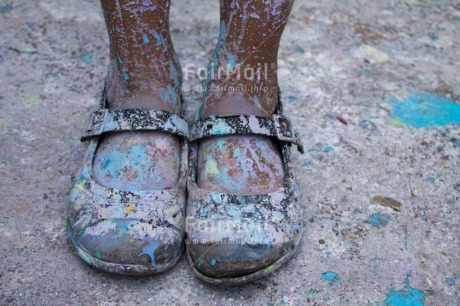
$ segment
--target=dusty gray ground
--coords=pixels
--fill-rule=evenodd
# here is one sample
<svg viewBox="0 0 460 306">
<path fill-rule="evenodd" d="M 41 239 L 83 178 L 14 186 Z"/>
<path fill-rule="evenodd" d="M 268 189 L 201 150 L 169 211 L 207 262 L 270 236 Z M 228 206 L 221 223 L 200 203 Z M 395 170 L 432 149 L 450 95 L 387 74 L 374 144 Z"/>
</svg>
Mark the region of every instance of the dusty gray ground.
<svg viewBox="0 0 460 306">
<path fill-rule="evenodd" d="M 136 278 L 104 274 L 91 269 L 77 257 L 67 241 L 65 230 L 65 212 L 71 183 L 81 162 L 86 145 L 79 142 L 82 125 L 100 92 L 108 59 L 108 40 L 97 0 L 9 0 L 0 0 L 0 180 L 0 304 L 200 304 L 368 305 L 400 305 L 411 300 L 418 305 L 456 305 L 460 299 L 459 210 L 460 178 L 460 127 L 447 123 L 460 121 L 457 110 L 460 93 L 460 4 L 456 1 L 357 1 L 298 1 L 283 38 L 279 61 L 280 81 L 288 112 L 304 138 L 308 152 L 295 158 L 296 172 L 304 195 L 306 228 L 301 253 L 274 276 L 243 287 L 219 288 L 205 284 L 195 278 L 184 259 L 169 273 L 152 277 Z M 218 0 L 182 0 L 173 2 L 172 17 L 173 37 L 182 65 L 193 64 L 204 67 L 211 54 L 218 35 Z M 400 119 L 392 115 L 395 98 L 416 108 L 419 103 L 428 103 L 424 113 L 440 125 L 429 129 L 412 127 L 409 122 L 425 119 L 415 111 Z M 184 83 L 186 101 L 192 109 L 198 102 L 199 93 L 187 91 L 187 86 L 200 84 L 197 76 Z M 371 203 L 374 196 L 390 197 L 403 205 L 400 211 Z M 429 107 L 448 99 L 451 111 L 440 115 Z M 343 117 L 348 126 L 338 120 L 337 116 Z"/>
</svg>

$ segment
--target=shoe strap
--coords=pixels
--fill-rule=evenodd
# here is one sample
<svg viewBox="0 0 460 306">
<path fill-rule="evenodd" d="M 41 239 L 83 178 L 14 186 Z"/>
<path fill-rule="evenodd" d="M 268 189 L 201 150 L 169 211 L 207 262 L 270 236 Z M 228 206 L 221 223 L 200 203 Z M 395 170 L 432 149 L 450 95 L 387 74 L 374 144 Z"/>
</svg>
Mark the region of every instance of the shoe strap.
<svg viewBox="0 0 460 306">
<path fill-rule="evenodd" d="M 281 115 L 276 114 L 271 117 L 262 117 L 250 115 L 228 116 L 219 117 L 215 116 L 211 116 L 194 122 L 190 128 L 190 141 L 195 141 L 207 137 L 215 136 L 238 135 L 261 135 L 275 138 L 281 141 L 297 145 L 299 151 L 303 154 L 303 146 L 297 134 L 293 129 L 289 119 Z"/>
<path fill-rule="evenodd" d="M 93 137 L 99 136 L 108 132 L 125 131 L 154 130 L 161 131 L 178 135 L 188 139 L 189 133 L 187 120 L 183 117 L 177 114 L 167 111 L 162 110 L 134 109 L 111 110 L 104 108 L 92 112 L 86 126 L 86 128 L 81 140 L 85 141 Z"/>
</svg>

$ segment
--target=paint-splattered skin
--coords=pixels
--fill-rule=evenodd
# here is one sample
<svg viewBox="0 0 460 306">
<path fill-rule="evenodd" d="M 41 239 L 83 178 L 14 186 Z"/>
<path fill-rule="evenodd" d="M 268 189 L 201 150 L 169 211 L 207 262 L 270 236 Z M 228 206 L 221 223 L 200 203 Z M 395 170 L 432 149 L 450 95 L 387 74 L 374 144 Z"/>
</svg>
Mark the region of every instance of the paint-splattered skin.
<svg viewBox="0 0 460 306">
<path fill-rule="evenodd" d="M 144 108 L 180 112 L 182 105 L 180 90 L 182 79 L 181 69 L 172 45 L 169 29 L 169 0 L 152 0 L 135 1 L 119 0 L 115 1 L 101 0 L 110 40 L 110 64 L 106 81 L 108 106 L 113 109 Z M 104 135 L 96 153 L 94 161 L 94 178 L 104 186 L 132 190 L 146 190 L 172 187 L 177 183 L 180 142 L 178 137 L 159 132 L 124 132 Z"/>
<path fill-rule="evenodd" d="M 209 67 L 210 72 L 205 82 L 204 105 L 201 116 L 250 114 L 260 116 L 270 116 L 275 110 L 278 99 L 277 58 L 280 39 L 294 0 L 261 1 L 221 0 L 221 23 L 219 40 Z M 281 187 L 284 175 L 280 151 L 268 137 L 252 136 L 228 137 L 205 139 L 200 144 L 198 185 L 204 189 L 237 194 L 263 194 Z M 240 69 L 241 73 L 227 73 L 229 69 Z M 243 90 L 230 90 L 231 86 L 243 88 Z M 243 71 L 253 71 L 254 74 L 249 73 L 245 75 Z M 256 91 L 255 88 L 265 88 Z"/>
</svg>

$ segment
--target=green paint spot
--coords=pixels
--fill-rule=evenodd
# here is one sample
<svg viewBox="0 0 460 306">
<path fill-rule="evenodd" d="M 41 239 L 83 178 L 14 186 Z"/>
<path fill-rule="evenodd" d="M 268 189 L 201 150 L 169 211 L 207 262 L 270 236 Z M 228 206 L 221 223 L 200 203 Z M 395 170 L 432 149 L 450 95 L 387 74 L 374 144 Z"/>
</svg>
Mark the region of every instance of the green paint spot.
<svg viewBox="0 0 460 306">
<path fill-rule="evenodd" d="M 24 104 L 28 107 L 30 107 L 38 105 L 40 102 L 40 100 L 38 96 L 29 96 L 24 99 Z"/>
<path fill-rule="evenodd" d="M 205 169 L 206 174 L 213 175 L 219 174 L 220 173 L 217 167 L 217 165 L 215 161 L 213 160 L 209 160 L 205 162 L 207 163 L 206 164 Z"/>
<path fill-rule="evenodd" d="M 60 226 L 64 228 L 68 227 L 67 226 L 67 219 L 62 219 L 60 223 Z"/>
</svg>

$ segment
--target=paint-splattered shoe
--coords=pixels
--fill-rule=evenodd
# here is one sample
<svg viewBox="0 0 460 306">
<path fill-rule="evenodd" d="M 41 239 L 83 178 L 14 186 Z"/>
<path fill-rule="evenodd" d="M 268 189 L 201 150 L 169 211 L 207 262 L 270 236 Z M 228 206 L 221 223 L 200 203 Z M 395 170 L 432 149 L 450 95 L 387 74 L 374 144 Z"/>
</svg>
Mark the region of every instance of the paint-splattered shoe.
<svg viewBox="0 0 460 306">
<path fill-rule="evenodd" d="M 282 116 L 282 106 L 279 98 L 277 113 L 270 118 L 246 115 L 219 117 L 213 116 L 200 120 L 202 111 L 198 110 L 197 121 L 190 126 L 190 155 L 188 185 L 188 197 L 186 230 L 187 236 L 186 240 L 187 256 L 195 274 L 204 281 L 216 284 L 241 284 L 263 277 L 277 269 L 294 255 L 299 245 L 303 228 L 302 217 L 302 207 L 298 200 L 298 189 L 291 166 L 291 145 L 295 144 L 302 153 L 303 148 L 288 119 Z M 207 137 L 227 135 L 263 135 L 277 139 L 282 153 L 285 176 L 283 186 L 278 190 L 262 195 L 234 195 L 215 192 L 202 189 L 196 183 L 198 164 L 198 140 Z"/>
<path fill-rule="evenodd" d="M 69 238 L 81 258 L 94 267 L 110 272 L 125 274 L 153 274 L 167 270 L 176 264 L 183 250 L 183 244 L 185 220 L 186 183 L 188 150 L 188 124 L 184 118 L 171 112 L 140 109 L 110 110 L 106 108 L 105 89 L 104 91 L 100 109 L 92 113 L 88 127 L 82 139 L 91 141 L 86 153 L 82 170 L 73 185 L 70 197 L 67 224 Z M 160 190 L 130 191 L 105 187 L 97 183 L 93 177 L 92 164 L 101 135 L 109 132 L 155 130 L 179 135 L 181 139 L 180 174 L 176 187 Z"/>
</svg>

